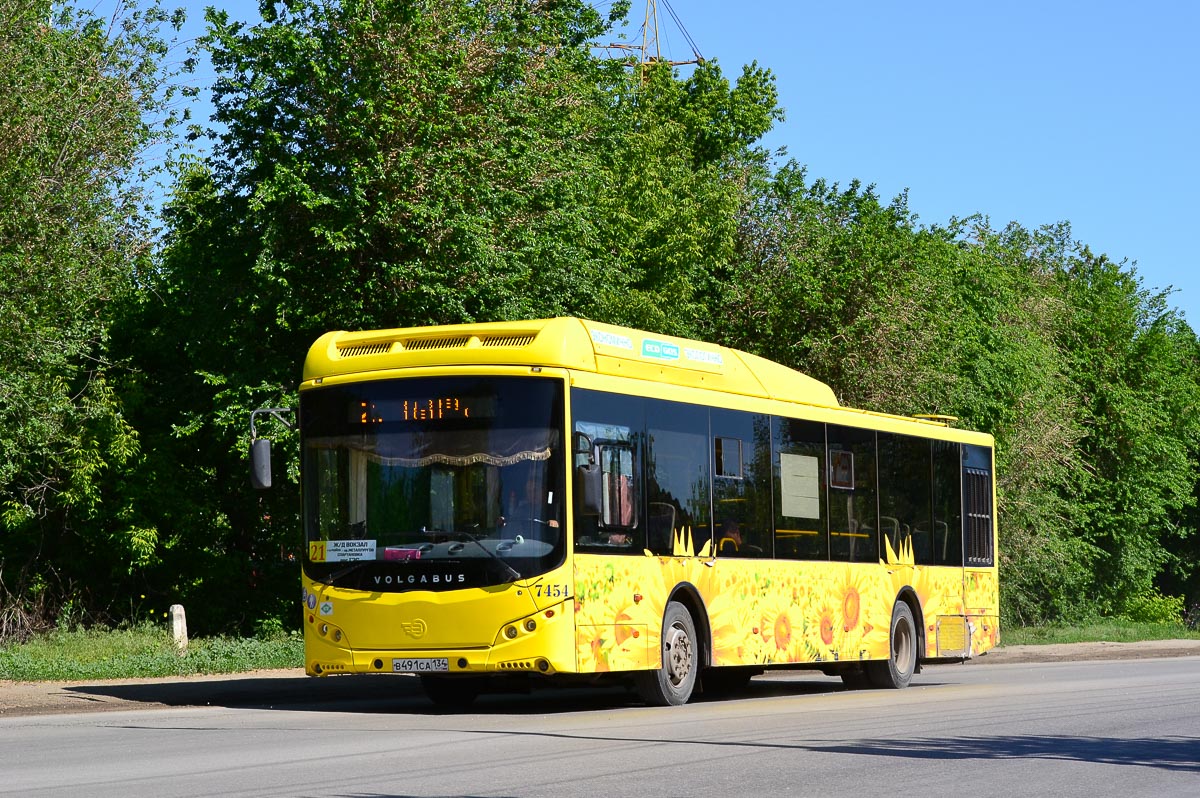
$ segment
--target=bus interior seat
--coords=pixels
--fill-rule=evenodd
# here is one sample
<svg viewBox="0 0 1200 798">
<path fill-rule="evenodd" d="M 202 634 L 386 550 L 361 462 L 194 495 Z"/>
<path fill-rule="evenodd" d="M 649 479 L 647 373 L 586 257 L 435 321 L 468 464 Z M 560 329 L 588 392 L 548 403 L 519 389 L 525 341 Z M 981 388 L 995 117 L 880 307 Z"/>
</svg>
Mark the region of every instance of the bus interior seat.
<svg viewBox="0 0 1200 798">
<path fill-rule="evenodd" d="M 670 551 L 672 547 L 671 535 L 674 529 L 676 508 L 672 504 L 652 501 L 649 505 L 648 527 L 649 547 L 654 551 Z"/>
</svg>

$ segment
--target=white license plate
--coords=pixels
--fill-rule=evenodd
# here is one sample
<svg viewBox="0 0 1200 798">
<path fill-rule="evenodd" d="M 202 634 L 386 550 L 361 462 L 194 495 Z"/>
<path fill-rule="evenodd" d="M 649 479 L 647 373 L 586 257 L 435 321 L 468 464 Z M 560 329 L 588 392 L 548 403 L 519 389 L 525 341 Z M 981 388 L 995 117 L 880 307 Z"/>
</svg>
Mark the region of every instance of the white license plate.
<svg viewBox="0 0 1200 798">
<path fill-rule="evenodd" d="M 394 658 L 392 662 L 392 672 L 403 673 L 444 672 L 450 671 L 448 658 Z"/>
</svg>

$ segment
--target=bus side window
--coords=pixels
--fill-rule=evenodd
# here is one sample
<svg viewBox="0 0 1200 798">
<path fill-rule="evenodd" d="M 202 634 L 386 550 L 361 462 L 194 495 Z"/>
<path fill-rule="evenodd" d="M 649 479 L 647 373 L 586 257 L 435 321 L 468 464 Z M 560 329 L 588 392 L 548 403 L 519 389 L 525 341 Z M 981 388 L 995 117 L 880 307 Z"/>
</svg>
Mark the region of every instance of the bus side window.
<svg viewBox="0 0 1200 798">
<path fill-rule="evenodd" d="M 878 436 L 878 464 L 881 532 L 898 554 L 904 546 L 910 547 L 917 564 L 931 564 L 935 562 L 936 538 L 945 539 L 945 534 L 938 535 L 933 523 L 932 442 L 925 438 L 881 432 Z"/>
<path fill-rule="evenodd" d="M 775 557 L 783 559 L 827 560 L 829 556 L 828 511 L 826 451 L 826 432 L 824 423 L 776 417 L 773 421 L 773 450 L 776 454 L 773 469 L 775 503 L 774 507 Z"/>
<path fill-rule="evenodd" d="M 829 468 L 830 558 L 839 561 L 873 562 L 879 558 L 879 520 L 877 511 L 876 440 L 875 431 L 830 424 L 827 429 Z"/>
<path fill-rule="evenodd" d="M 774 555 L 772 496 L 771 418 L 764 414 L 713 408 L 710 415 L 712 478 L 713 526 L 715 532 L 714 547 L 718 556 L 757 557 L 770 557 Z"/>
<path fill-rule="evenodd" d="M 647 431 L 645 455 L 645 491 L 649 505 L 669 505 L 673 511 L 673 528 L 669 538 L 654 541 L 649 547 L 652 552 L 669 556 L 677 553 L 676 542 L 691 541 L 690 555 L 697 556 L 713 548 L 710 509 L 709 410 L 704 407 L 660 400 L 647 400 Z M 660 509 L 664 521 L 667 517 L 666 512 Z"/>
<path fill-rule="evenodd" d="M 965 559 L 968 567 L 992 567 L 995 563 L 995 554 L 993 546 L 993 530 L 994 526 L 992 498 L 992 452 L 987 447 L 965 444 L 962 448 L 962 461 L 963 501 L 965 528 Z"/>
<path fill-rule="evenodd" d="M 962 541 L 963 537 L 961 480 L 960 476 L 961 458 L 960 444 L 936 440 L 933 445 L 933 478 L 934 526 L 933 551 L 935 564 L 961 567 L 963 563 Z"/>
</svg>

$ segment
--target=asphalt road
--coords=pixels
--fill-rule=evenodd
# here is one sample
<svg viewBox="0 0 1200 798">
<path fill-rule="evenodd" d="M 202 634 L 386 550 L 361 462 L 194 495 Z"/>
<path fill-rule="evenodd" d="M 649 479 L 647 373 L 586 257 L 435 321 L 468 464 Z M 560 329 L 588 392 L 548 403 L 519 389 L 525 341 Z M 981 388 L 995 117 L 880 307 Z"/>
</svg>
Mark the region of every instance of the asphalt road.
<svg viewBox="0 0 1200 798">
<path fill-rule="evenodd" d="M 904 691 L 845 691 L 839 681 L 808 672 L 761 676 L 737 699 L 703 700 L 681 708 L 646 708 L 620 688 L 557 690 L 514 696 L 487 696 L 467 715 L 434 712 L 408 677 L 357 677 L 316 681 L 289 677 L 195 682 L 202 693 L 185 700 L 163 688 L 114 684 L 75 688 L 83 702 L 125 692 L 125 698 L 160 708 L 164 698 L 202 706 L 0 717 L 0 796 L 504 796 L 572 798 L 579 796 L 901 795 L 918 796 L 1196 796 L 1200 787 L 1200 657 L 929 667 Z"/>
<path fill-rule="evenodd" d="M 0 680 L 0 717 L 125 709 L 156 709 L 169 706 L 294 707 L 321 706 L 340 701 L 355 701 L 366 691 L 361 682 L 340 678 L 308 679 L 300 668 L 210 676 L 150 678 L 85 682 L 16 682 Z M 1200 638 L 1124 643 L 1105 642 L 1004 646 L 970 661 L 967 666 L 1048 662 L 1160 658 L 1165 657 L 1200 656 Z"/>
</svg>

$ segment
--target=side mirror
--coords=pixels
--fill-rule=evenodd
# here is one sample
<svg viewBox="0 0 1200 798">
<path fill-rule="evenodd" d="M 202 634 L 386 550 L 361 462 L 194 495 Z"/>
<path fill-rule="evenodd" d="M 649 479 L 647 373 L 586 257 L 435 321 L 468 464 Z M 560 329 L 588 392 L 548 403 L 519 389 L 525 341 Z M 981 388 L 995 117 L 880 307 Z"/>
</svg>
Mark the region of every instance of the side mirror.
<svg viewBox="0 0 1200 798">
<path fill-rule="evenodd" d="M 251 445 L 250 449 L 251 465 L 251 482 L 256 489 L 268 489 L 272 487 L 271 440 L 257 437 L 256 420 L 259 415 L 269 415 L 289 429 L 295 429 L 295 424 L 287 419 L 286 415 L 296 413 L 292 408 L 276 407 L 278 408 L 261 408 L 252 411 L 250 415 L 250 431 Z"/>
<path fill-rule="evenodd" d="M 271 441 L 265 438 L 259 438 L 251 441 L 250 451 L 251 465 L 251 481 L 254 487 L 261 490 L 272 488 Z"/>
</svg>

